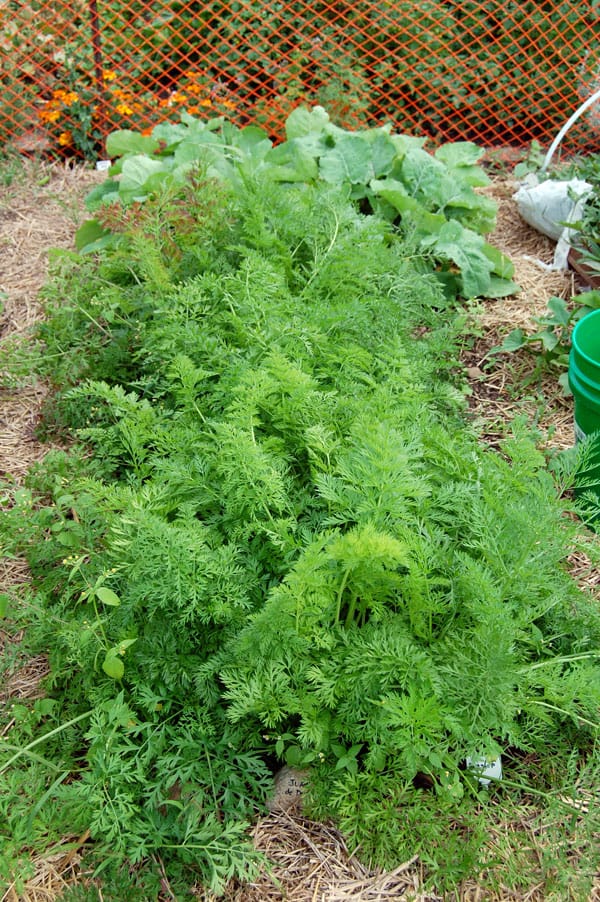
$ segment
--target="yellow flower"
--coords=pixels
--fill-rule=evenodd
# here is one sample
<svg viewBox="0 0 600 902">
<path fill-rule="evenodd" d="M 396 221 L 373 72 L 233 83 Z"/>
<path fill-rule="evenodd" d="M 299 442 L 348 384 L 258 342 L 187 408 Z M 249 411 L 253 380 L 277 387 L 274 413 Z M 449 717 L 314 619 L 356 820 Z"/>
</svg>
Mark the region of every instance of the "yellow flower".
<svg viewBox="0 0 600 902">
<path fill-rule="evenodd" d="M 62 131 L 58 138 L 58 144 L 65 147 L 71 146 L 73 143 L 73 139 L 72 135 L 70 131 Z"/>
<path fill-rule="evenodd" d="M 211 107 L 213 106 L 212 101 L 208 98 L 204 98 L 199 101 L 199 105 L 205 107 Z"/>
<path fill-rule="evenodd" d="M 103 70 L 102 77 L 105 82 L 114 81 L 117 77 L 117 73 L 113 70 L 109 69 L 107 70 Z"/>
<path fill-rule="evenodd" d="M 133 109 L 125 103 L 118 103 L 115 108 L 118 113 L 125 116 L 131 115 L 133 113 Z"/>
<path fill-rule="evenodd" d="M 61 115 L 60 110 L 50 108 L 39 110 L 38 117 L 42 123 L 53 123 L 57 122 Z"/>
<path fill-rule="evenodd" d="M 53 91 L 52 97 L 54 102 L 61 103 L 68 106 L 76 102 L 79 98 L 77 93 L 72 91 L 67 91 L 63 89 L 57 89 Z"/>
<path fill-rule="evenodd" d="M 190 94 L 197 96 L 201 93 L 202 89 L 198 84 L 190 84 L 186 86 L 186 91 Z"/>
<path fill-rule="evenodd" d="M 221 103 L 225 108 L 231 110 L 236 109 L 236 104 L 231 101 L 225 100 Z"/>
</svg>

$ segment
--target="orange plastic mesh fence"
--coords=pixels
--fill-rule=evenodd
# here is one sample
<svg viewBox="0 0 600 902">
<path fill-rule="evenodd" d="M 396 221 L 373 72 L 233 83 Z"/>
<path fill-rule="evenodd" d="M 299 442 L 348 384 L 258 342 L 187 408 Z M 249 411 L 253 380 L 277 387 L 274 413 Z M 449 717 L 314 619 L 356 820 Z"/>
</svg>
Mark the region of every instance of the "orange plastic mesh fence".
<svg viewBox="0 0 600 902">
<path fill-rule="evenodd" d="M 13 142 L 20 150 L 46 149 L 90 156 L 102 151 L 102 137 L 116 128 L 146 129 L 164 119 L 177 119 L 183 110 L 204 118 L 222 114 L 240 124 L 255 123 L 281 138 L 286 115 L 300 102 L 323 104 L 337 123 L 352 127 L 391 121 L 397 130 L 430 136 L 433 141 L 469 139 L 487 146 L 549 143 L 567 118 L 600 84 L 600 0 L 537 2 L 454 0 L 270 0 L 205 0 L 0 0 L 0 64 L 3 82 L 0 100 L 0 146 Z M 600 104 L 592 108 L 569 134 L 570 150 L 600 150 Z"/>
</svg>

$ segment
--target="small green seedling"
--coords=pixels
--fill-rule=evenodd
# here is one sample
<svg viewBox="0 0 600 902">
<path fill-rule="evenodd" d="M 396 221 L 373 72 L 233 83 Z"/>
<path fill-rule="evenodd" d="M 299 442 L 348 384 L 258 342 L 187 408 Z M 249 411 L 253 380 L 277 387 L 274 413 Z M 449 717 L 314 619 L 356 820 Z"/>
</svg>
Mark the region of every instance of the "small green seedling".
<svg viewBox="0 0 600 902">
<path fill-rule="evenodd" d="M 511 353 L 527 347 L 537 358 L 535 376 L 549 368 L 556 368 L 560 371 L 558 379 L 565 394 L 569 393 L 567 375 L 572 328 L 576 322 L 592 310 L 600 308 L 600 289 L 572 297 L 568 303 L 564 298 L 552 296 L 547 303 L 547 312 L 532 319 L 539 327 L 536 332 L 528 333 L 522 328 L 513 329 L 505 338 L 502 344 L 492 349 L 489 355 L 507 352 Z"/>
</svg>

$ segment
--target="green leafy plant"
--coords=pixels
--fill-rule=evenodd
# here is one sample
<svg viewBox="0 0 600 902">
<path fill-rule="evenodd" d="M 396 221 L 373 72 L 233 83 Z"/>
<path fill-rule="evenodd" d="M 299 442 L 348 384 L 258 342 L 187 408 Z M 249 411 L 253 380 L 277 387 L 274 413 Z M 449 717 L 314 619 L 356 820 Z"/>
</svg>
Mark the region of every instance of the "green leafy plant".
<svg viewBox="0 0 600 902">
<path fill-rule="evenodd" d="M 523 159 L 515 165 L 513 174 L 516 179 L 522 179 L 530 173 L 540 173 L 545 159 L 545 154 L 539 141 L 534 140 L 529 147 Z"/>
<path fill-rule="evenodd" d="M 434 259 L 438 277 L 451 297 L 457 295 L 499 297 L 519 290 L 511 280 L 513 267 L 509 259 L 482 238 L 494 227 L 496 207 L 494 202 L 473 190 L 488 183 L 488 178 L 478 164 L 483 150 L 467 142 L 444 145 L 431 154 L 423 149 L 424 139 L 393 134 L 388 126 L 351 133 L 333 124 L 323 108 L 297 108 L 286 123 L 287 141 L 273 148 L 266 134 L 255 127 L 240 129 L 221 119 L 205 123 L 184 114 L 181 124 L 161 124 L 147 137 L 131 131 L 115 132 L 107 140 L 107 153 L 120 158 L 112 169 L 109 179 L 90 194 L 87 204 L 92 211 L 117 200 L 125 204 L 142 201 L 162 186 L 182 184 L 193 167 L 199 168 L 208 175 L 239 186 L 243 179 L 257 175 L 275 182 L 293 183 L 320 180 L 345 191 L 365 209 L 395 223 L 405 236 L 410 236 L 420 254 Z M 86 222 L 78 231 L 77 244 L 82 251 L 95 251 L 116 240 L 97 218 Z"/>
<path fill-rule="evenodd" d="M 536 365 L 532 378 L 536 378 L 547 369 L 558 371 L 558 380 L 565 394 L 569 393 L 567 375 L 572 328 L 576 322 L 589 312 L 600 307 L 600 291 L 590 291 L 571 298 L 570 303 L 560 297 L 551 297 L 547 304 L 547 313 L 531 319 L 540 327 L 536 332 L 528 333 L 522 328 L 514 329 L 507 335 L 501 344 L 491 350 L 489 354 L 510 353 L 526 348 L 535 357 Z"/>
<path fill-rule="evenodd" d="M 592 188 L 584 200 L 580 219 L 572 224 L 573 234 L 572 243 L 573 247 L 569 258 L 574 268 L 579 271 L 587 283 L 597 288 L 596 280 L 599 276 L 600 268 L 600 155 L 592 153 L 583 157 L 578 157 L 565 166 L 565 171 L 568 177 L 575 177 L 587 181 Z"/>
<path fill-rule="evenodd" d="M 28 612 L 28 642 L 49 654 L 48 697 L 57 702 L 46 727 L 23 715 L 33 734 L 10 733 L 15 750 L 0 749 L 15 812 L 1 824 L 4 874 L 19 871 L 25 849 L 37 848 L 64 826 L 64 811 L 93 839 L 98 876 L 138 867 L 148 888 L 163 868 L 175 893 L 200 882 L 218 894 L 230 878 L 250 879 L 260 863 L 246 832 L 270 791 L 272 771 L 285 761 L 311 766 L 309 807 L 342 823 L 352 845 L 376 825 L 364 854 L 389 866 L 403 855 L 420 818 L 425 826 L 418 842 L 429 874 L 441 888 L 486 868 L 476 852 L 482 829 L 475 812 L 504 787 L 482 790 L 466 759 L 503 755 L 511 781 L 511 759 L 584 761 L 594 756 L 598 730 L 600 618 L 597 605 L 577 588 L 565 569 L 578 532 L 531 437 L 516 430 L 498 453 L 483 448 L 467 419 L 465 387 L 457 352 L 467 320 L 460 308 L 447 306 L 443 285 L 413 240 L 384 216 L 361 213 L 344 179 L 289 179 L 289 162 L 273 159 L 257 133 L 234 134 L 225 152 L 208 136 L 216 164 L 234 176 L 217 182 L 209 169 L 177 184 L 164 180 L 140 203 L 132 185 L 128 205 L 103 208 L 111 239 L 94 254 L 58 254 L 39 339 L 38 372 L 56 385 L 44 429 L 71 437 L 70 451 L 51 453 L 31 471 L 25 488 L 3 492 L 2 535 L 7 554 L 26 553 L 33 579 Z M 441 815 L 450 812 L 472 825 L 473 836 L 444 883 L 443 861 L 458 848 L 455 835 L 443 836 Z M 308 161 L 333 173 L 352 143 L 345 134 Z M 28 782 L 37 792 L 36 829 L 19 819 Z M 299 155 L 311 133 L 296 134 Z"/>
<path fill-rule="evenodd" d="M 596 281 L 600 276 L 600 197 L 598 190 L 600 185 L 599 181 L 592 181 L 594 191 L 585 199 L 581 218 L 572 225 L 575 232 L 574 252 L 577 256 L 578 264 L 586 279 L 591 285 L 597 285 Z"/>
</svg>

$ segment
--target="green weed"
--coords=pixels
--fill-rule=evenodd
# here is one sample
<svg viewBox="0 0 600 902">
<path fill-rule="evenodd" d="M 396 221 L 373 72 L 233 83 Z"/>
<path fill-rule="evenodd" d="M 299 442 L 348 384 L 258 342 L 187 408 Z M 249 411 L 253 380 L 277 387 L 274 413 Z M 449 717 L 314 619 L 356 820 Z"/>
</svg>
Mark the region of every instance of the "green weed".
<svg viewBox="0 0 600 902">
<path fill-rule="evenodd" d="M 551 297 L 547 304 L 547 312 L 532 319 L 538 327 L 537 331 L 529 334 L 521 328 L 514 329 L 505 338 L 501 344 L 490 351 L 490 355 L 502 353 L 513 353 L 525 347 L 534 358 L 535 364 L 534 372 L 521 383 L 526 385 L 537 379 L 547 371 L 555 372 L 564 394 L 570 394 L 567 375 L 572 329 L 576 322 L 588 313 L 600 306 L 600 291 L 589 291 L 571 298 L 569 302 L 559 297 Z"/>
</svg>

